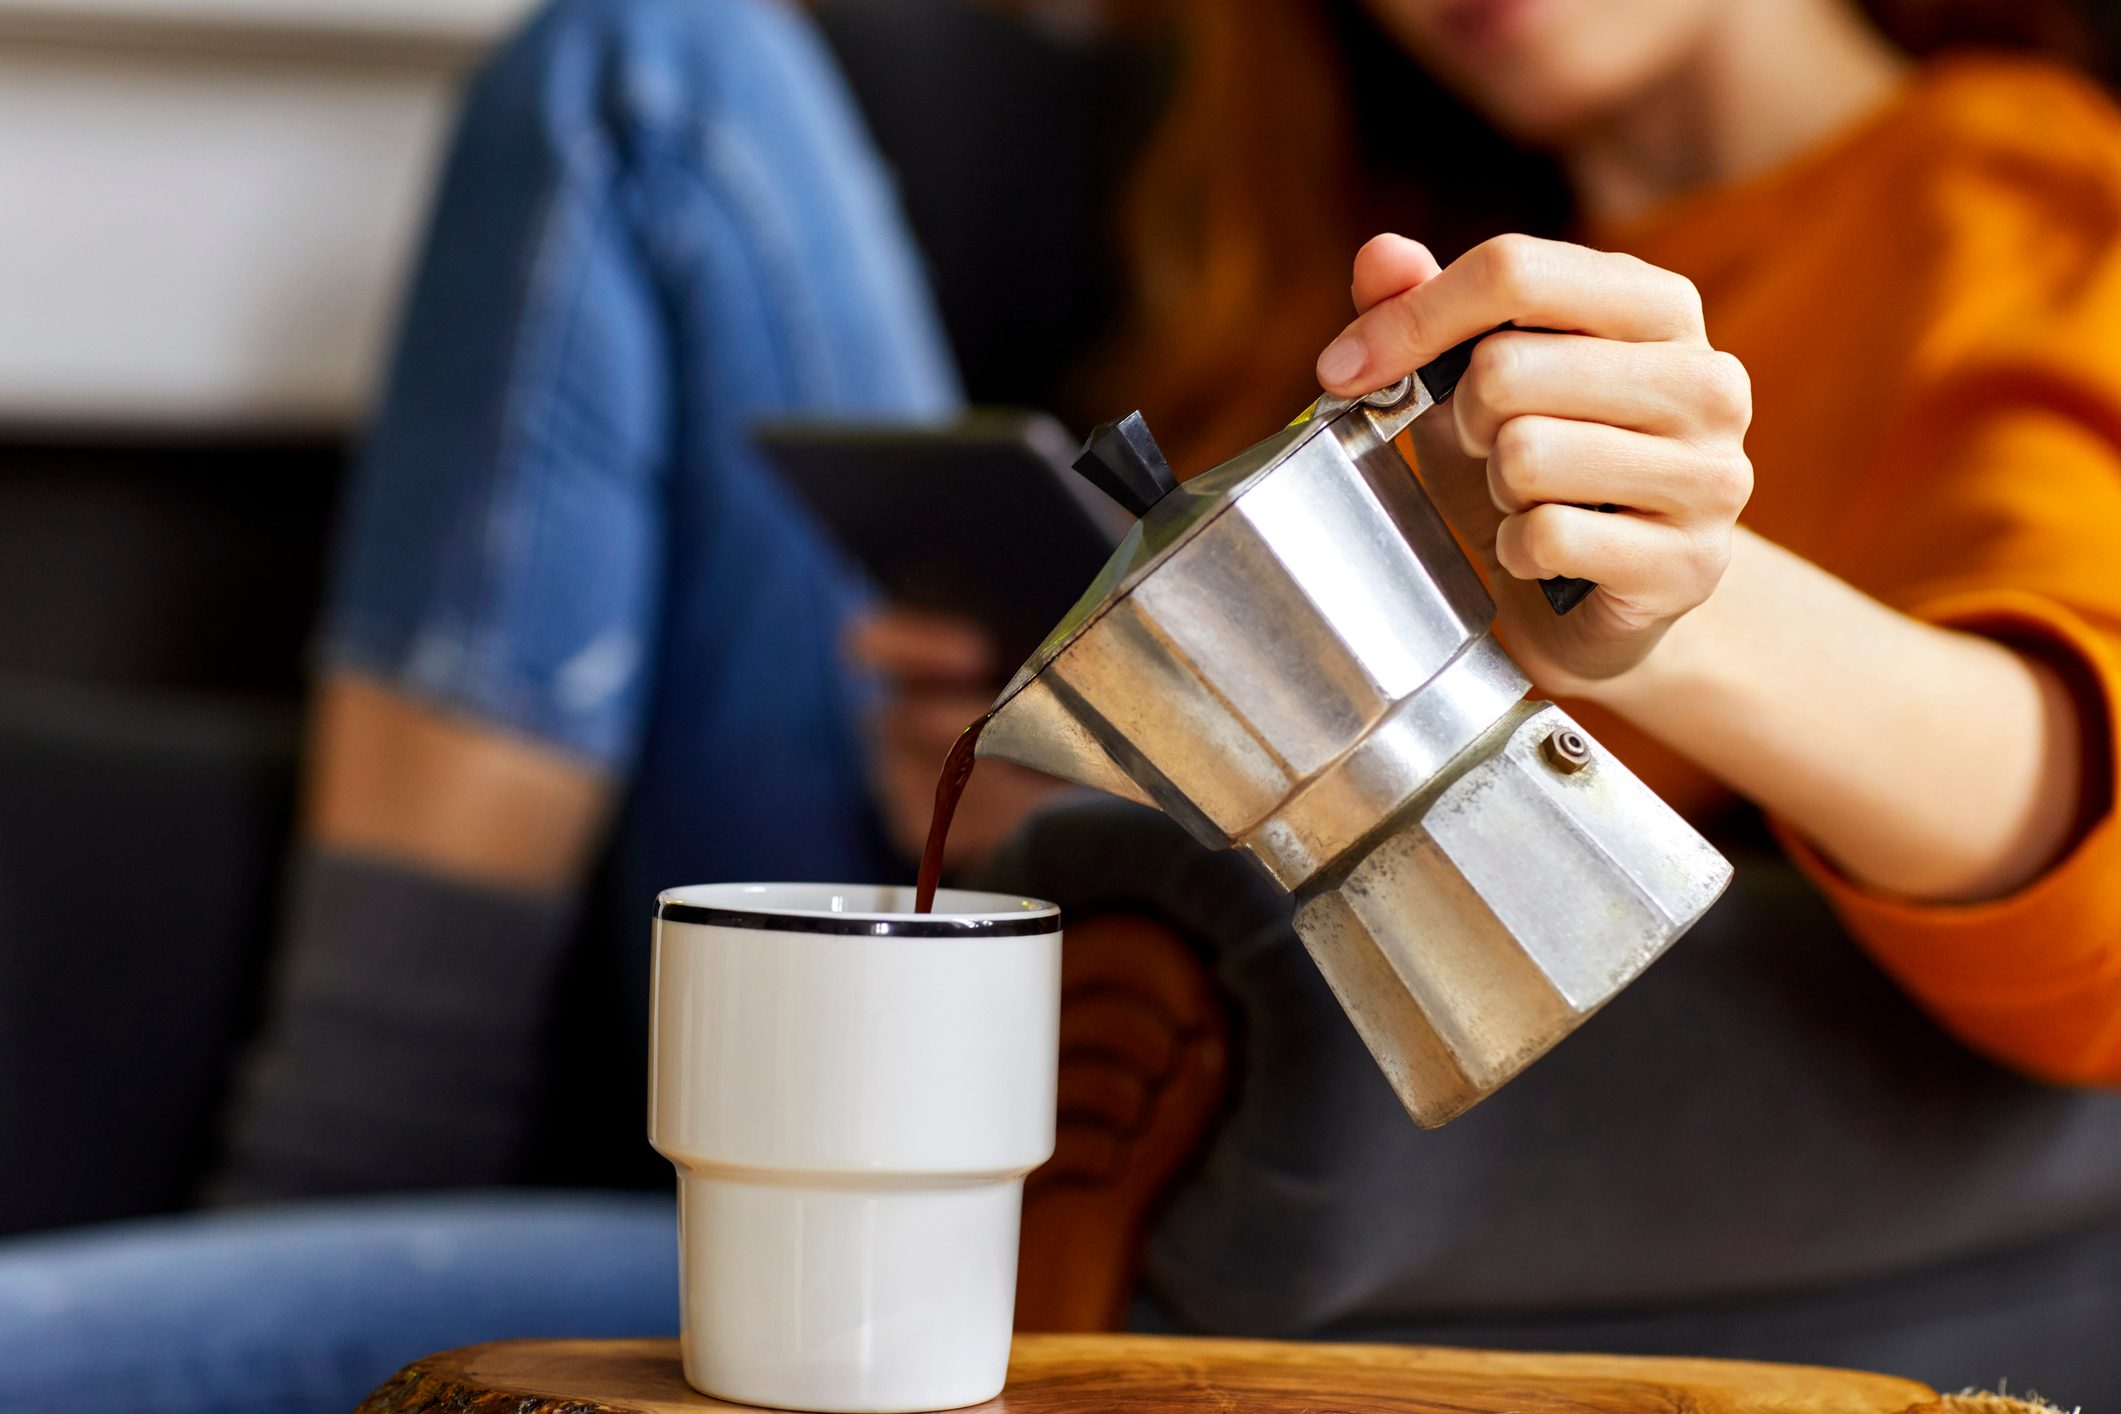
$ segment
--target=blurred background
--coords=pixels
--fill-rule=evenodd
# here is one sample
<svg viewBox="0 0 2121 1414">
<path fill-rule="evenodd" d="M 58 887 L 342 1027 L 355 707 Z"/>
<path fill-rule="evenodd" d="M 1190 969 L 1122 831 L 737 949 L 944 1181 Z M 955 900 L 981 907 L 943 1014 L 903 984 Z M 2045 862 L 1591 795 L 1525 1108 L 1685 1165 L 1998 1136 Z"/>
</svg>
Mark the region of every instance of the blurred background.
<svg viewBox="0 0 2121 1414">
<path fill-rule="evenodd" d="M 0 1235 L 178 1208 L 192 1195 L 272 958 L 300 751 L 306 654 L 340 482 L 377 378 L 458 90 L 481 54 L 530 8 L 525 0 L 0 0 L 0 1154 Z M 1153 119 L 1161 57 L 1117 38 L 1096 0 L 819 0 L 814 6 L 896 177 L 974 401 L 1069 408 L 1063 384 L 1111 308 L 1111 212 L 1127 157 Z M 2086 11 L 2115 50 L 2121 2 L 2100 0 Z M 611 1119 L 639 1148 L 637 1116 L 627 1107 Z"/>
<path fill-rule="evenodd" d="M 480 55 L 530 8 L 524 0 L 0 0 L 0 1152 L 0 1234 L 175 1209 L 193 1193 L 272 956 L 299 755 L 307 648 L 341 476 L 381 366 L 457 92 Z M 1146 121 L 1154 64 L 1103 37 L 1094 6 L 1060 0 L 1002 10 L 958 0 L 830 0 L 816 8 L 897 175 L 975 399 L 1048 405 L 1061 371 L 1097 332 L 1102 239 L 1118 155 Z M 1026 259 L 1049 278 L 1016 279 Z"/>
</svg>

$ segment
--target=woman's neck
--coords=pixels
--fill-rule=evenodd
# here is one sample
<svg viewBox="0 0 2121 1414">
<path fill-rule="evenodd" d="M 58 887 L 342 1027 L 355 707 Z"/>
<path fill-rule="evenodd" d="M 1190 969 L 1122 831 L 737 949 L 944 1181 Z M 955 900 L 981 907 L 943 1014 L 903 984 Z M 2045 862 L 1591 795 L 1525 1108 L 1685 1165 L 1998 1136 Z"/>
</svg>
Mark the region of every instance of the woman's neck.
<svg viewBox="0 0 2121 1414">
<path fill-rule="evenodd" d="M 1559 155 L 1583 213 L 1595 224 L 1625 223 L 1689 192 L 1742 179 L 1773 168 L 1831 139 L 1882 105 L 1901 81 L 1907 61 L 1838 0 L 1726 0 L 1699 48 L 1665 80 L 1564 148 Z"/>
</svg>

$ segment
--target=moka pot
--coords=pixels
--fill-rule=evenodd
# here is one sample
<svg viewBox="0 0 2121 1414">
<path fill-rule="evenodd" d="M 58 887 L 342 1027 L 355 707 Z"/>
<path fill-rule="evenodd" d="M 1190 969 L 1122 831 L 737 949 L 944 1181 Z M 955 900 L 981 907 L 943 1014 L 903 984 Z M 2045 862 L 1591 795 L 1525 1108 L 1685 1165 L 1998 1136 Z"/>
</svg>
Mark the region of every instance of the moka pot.
<svg viewBox="0 0 2121 1414">
<path fill-rule="evenodd" d="M 1244 849 L 1296 900 L 1295 928 L 1412 1118 L 1442 1125 L 1500 1087 L 1631 982 L 1712 904 L 1732 876 L 1727 860 L 1555 704 L 1526 698 L 1531 683 L 1491 635 L 1495 604 L 1394 442 L 1415 417 L 1449 395 L 1470 354 L 1470 342 L 1401 384 L 1355 401 L 1323 397 L 1303 418 L 1227 463 L 1178 484 L 1137 415 L 1099 430 L 1078 465 L 1140 517 L 1088 591 L 1001 693 L 977 750 L 1162 809 L 1207 847 Z M 1547 597 L 1564 613 L 1592 586 L 1549 580 Z"/>
</svg>

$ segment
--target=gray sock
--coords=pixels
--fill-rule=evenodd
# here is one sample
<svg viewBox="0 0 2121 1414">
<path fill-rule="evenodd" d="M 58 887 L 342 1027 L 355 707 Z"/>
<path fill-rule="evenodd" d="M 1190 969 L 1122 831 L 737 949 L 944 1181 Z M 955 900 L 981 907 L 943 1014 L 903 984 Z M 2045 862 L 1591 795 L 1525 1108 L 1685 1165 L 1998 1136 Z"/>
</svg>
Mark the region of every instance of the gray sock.
<svg viewBox="0 0 2121 1414">
<path fill-rule="evenodd" d="M 297 860 L 285 954 L 268 994 L 264 1029 L 235 1091 L 221 1161 L 205 1187 L 209 1203 L 255 1202 L 344 1193 L 486 1185 L 517 1178 L 537 1114 L 551 996 L 566 962 L 575 911 L 572 902 L 442 878 L 398 862 L 311 849 Z"/>
</svg>

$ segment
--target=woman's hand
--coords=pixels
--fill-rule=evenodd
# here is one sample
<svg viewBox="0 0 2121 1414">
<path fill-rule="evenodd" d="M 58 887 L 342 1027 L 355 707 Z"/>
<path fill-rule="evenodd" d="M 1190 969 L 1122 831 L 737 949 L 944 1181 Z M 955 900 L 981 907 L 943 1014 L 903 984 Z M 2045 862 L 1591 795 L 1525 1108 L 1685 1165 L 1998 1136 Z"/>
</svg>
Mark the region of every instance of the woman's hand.
<svg viewBox="0 0 2121 1414">
<path fill-rule="evenodd" d="M 1674 621 L 1710 597 L 1729 562 L 1734 526 L 1753 484 L 1742 442 L 1752 411 L 1744 367 L 1707 341 L 1699 297 L 1689 281 L 1630 257 L 1518 235 L 1491 239 L 1441 270 L 1425 246 L 1387 234 L 1371 240 L 1356 257 L 1352 294 L 1360 315 L 1318 360 L 1319 381 L 1331 392 L 1356 396 L 1388 385 L 1475 334 L 1513 323 L 1481 341 L 1451 401 L 1414 424 L 1423 482 L 1466 544 L 1485 559 L 1502 626 L 1514 655 L 1548 692 L 1588 697 L 1644 660 Z M 1568 616 L 1555 616 L 1535 582 L 1558 574 L 1593 580 L 1599 588 Z"/>
<path fill-rule="evenodd" d="M 885 678 L 890 688 L 872 723 L 871 772 L 888 833 L 895 847 L 912 860 L 923 850 L 941 766 L 956 737 L 991 706 L 998 686 L 994 649 L 978 628 L 960 619 L 893 606 L 876 611 L 850 625 L 845 649 L 853 661 Z M 945 860 L 955 869 L 973 863 L 999 845 L 1058 785 L 1052 779 L 1007 761 L 987 760 L 975 772 L 954 817 Z"/>
<path fill-rule="evenodd" d="M 1548 693 L 1597 699 L 1811 838 L 1850 876 L 1870 889 L 1926 901 L 1996 898 L 2039 876 L 2073 840 L 2084 777 L 2081 714 L 2056 672 L 1996 642 L 1914 621 L 1735 523 L 1752 485 L 1742 440 L 1750 415 L 1747 378 L 1736 361 L 1707 344 L 1697 294 L 1685 280 L 1627 257 L 1516 236 L 1489 241 L 1443 270 L 1419 244 L 1388 235 L 1365 245 L 1354 267 L 1358 318 L 1319 361 L 1321 383 L 1346 396 L 1386 386 L 1474 334 L 1514 322 L 1479 345 L 1451 401 L 1414 424 L 1423 482 L 1465 542 L 1484 558 L 1512 653 Z M 1533 580 L 1555 574 L 1589 578 L 1601 586 L 1567 617 L 1554 615 Z"/>
</svg>

